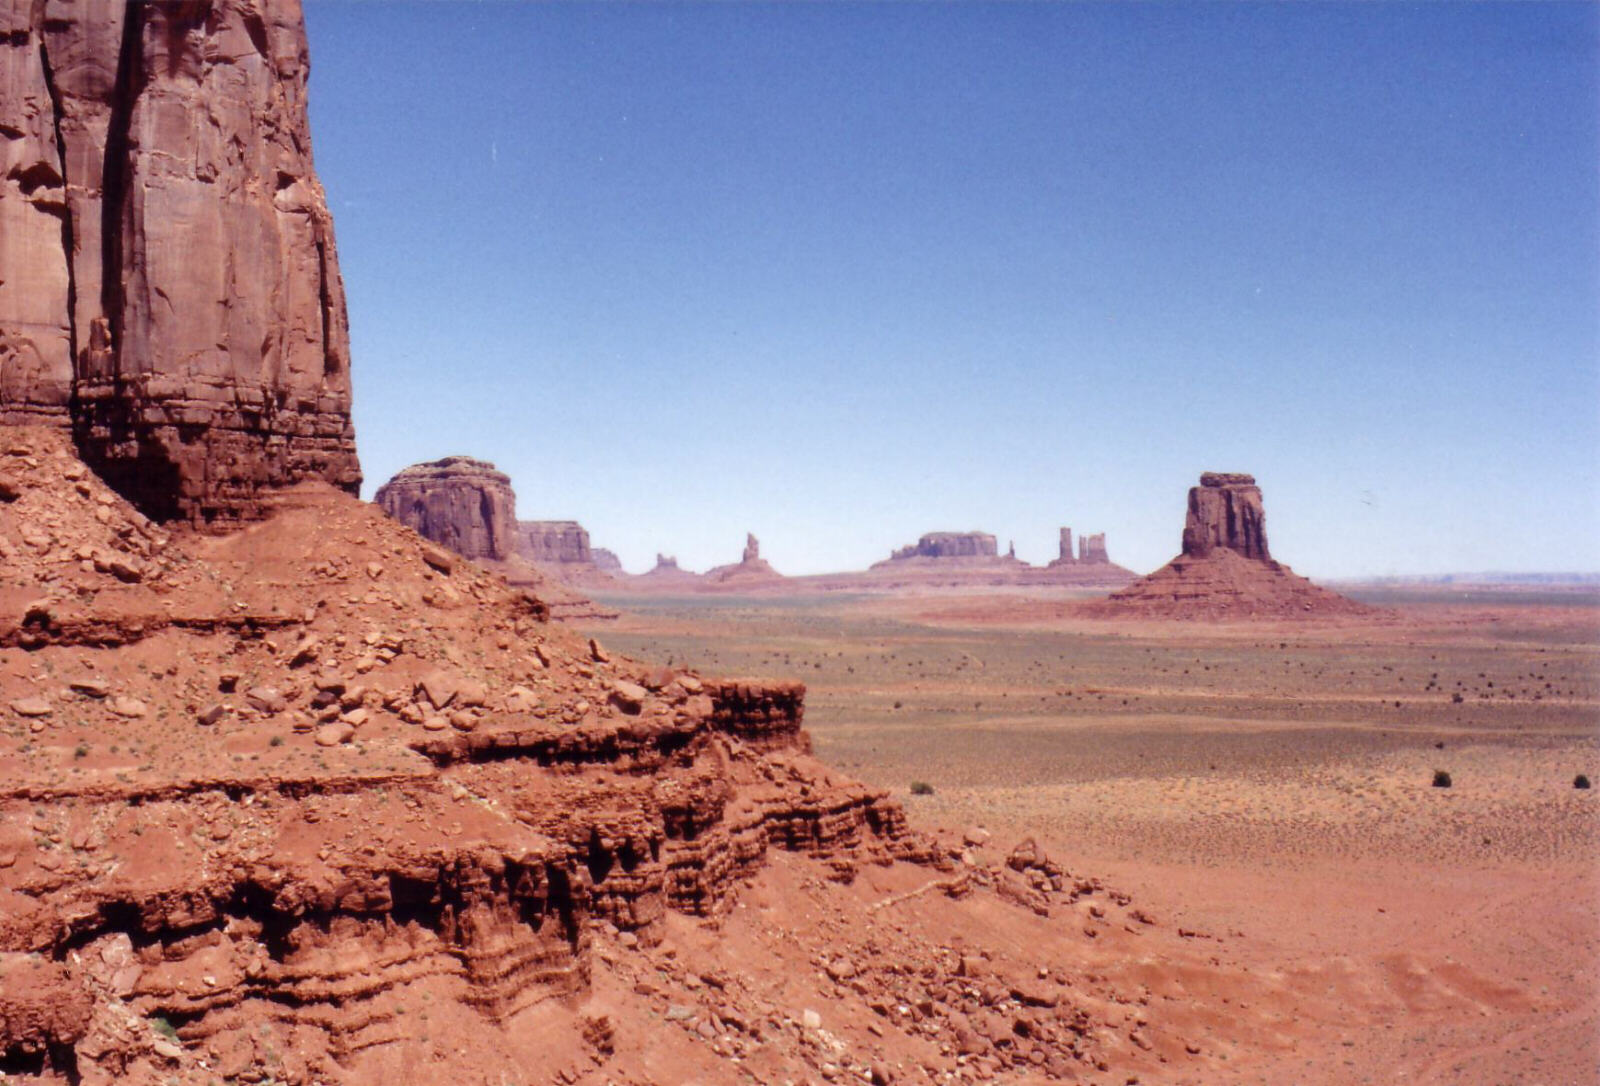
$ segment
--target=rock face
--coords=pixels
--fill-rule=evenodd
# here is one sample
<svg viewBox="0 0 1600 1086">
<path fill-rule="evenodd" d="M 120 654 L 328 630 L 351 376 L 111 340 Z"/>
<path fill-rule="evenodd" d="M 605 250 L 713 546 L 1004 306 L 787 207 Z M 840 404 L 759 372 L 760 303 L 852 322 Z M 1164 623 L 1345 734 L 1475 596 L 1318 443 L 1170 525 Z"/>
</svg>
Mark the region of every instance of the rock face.
<svg viewBox="0 0 1600 1086">
<path fill-rule="evenodd" d="M 1073 545 L 1072 529 L 1068 527 L 1061 527 L 1059 539 L 1059 554 L 1054 564 L 1070 564 L 1076 561 Z"/>
<path fill-rule="evenodd" d="M 996 536 L 981 532 L 934 532 L 923 535 L 917 543 L 899 548 L 892 553 L 890 561 L 914 558 L 998 557 Z"/>
<path fill-rule="evenodd" d="M 742 554 L 742 563 L 747 565 L 760 560 L 759 540 L 752 534 L 747 532 L 746 544 Z"/>
<path fill-rule="evenodd" d="M 70 428 L 84 460 L 148 515 L 220 528 L 264 515 L 263 490 L 312 476 L 354 493 L 361 482 L 351 422 L 348 330 L 331 220 L 313 165 L 306 105 L 308 54 L 299 0 L 143 4 L 50 2 L 0 4 L 0 270 L 0 422 L 44 421 Z"/>
<path fill-rule="evenodd" d="M 591 548 L 591 555 L 592 561 L 596 569 L 608 573 L 622 573 L 622 565 L 618 556 L 607 548 Z"/>
<path fill-rule="evenodd" d="M 1249 474 L 1206 472 L 1190 491 L 1182 540 L 1183 552 L 1161 569 L 1086 607 L 1089 613 L 1107 617 L 1188 619 L 1193 620 L 1319 618 L 1333 615 L 1370 615 L 1375 609 L 1320 587 L 1269 557 L 1261 492 Z"/>
<path fill-rule="evenodd" d="M 521 554 L 533 562 L 557 564 L 594 564 L 594 553 L 590 546 L 589 533 L 576 521 L 520 521 L 517 526 Z"/>
<path fill-rule="evenodd" d="M 1201 475 L 1200 484 L 1189 491 L 1187 516 L 1182 541 L 1182 554 L 1195 558 L 1206 557 L 1218 548 L 1227 548 L 1246 558 L 1270 560 L 1265 529 L 1265 520 L 1261 494 L 1253 476 L 1248 474 L 1206 472 Z"/>
<path fill-rule="evenodd" d="M 506 560 L 516 551 L 518 528 L 515 516 L 515 498 L 509 478 L 488 462 L 460 455 L 404 468 L 377 491 L 375 501 L 387 514 L 426 537 L 470 559 Z"/>
<path fill-rule="evenodd" d="M 1104 532 L 1081 537 L 1079 543 L 1079 556 L 1078 561 L 1083 564 L 1106 564 L 1110 562 Z"/>
</svg>

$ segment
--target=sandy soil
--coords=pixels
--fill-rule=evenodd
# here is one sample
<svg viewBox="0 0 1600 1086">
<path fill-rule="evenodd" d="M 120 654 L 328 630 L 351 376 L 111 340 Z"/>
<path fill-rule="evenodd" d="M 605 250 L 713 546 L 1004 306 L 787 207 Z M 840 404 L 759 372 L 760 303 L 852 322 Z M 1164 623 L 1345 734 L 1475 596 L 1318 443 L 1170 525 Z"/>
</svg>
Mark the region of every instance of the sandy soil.
<svg viewBox="0 0 1600 1086">
<path fill-rule="evenodd" d="M 1105 876 L 1211 952 L 1200 969 L 1169 954 L 1109 962 L 1121 983 L 1144 978 L 1173 1001 L 1189 1003 L 1207 1044 L 1228 1055 L 1231 1082 L 1586 1083 L 1600 1081 L 1600 794 L 1573 788 L 1577 773 L 1600 779 L 1600 598 L 1591 592 L 1465 594 L 1406 590 L 1361 594 L 1390 611 L 1367 620 L 1251 626 L 1094 622 L 1075 617 L 1072 601 L 1021 602 L 1013 597 L 811 600 L 631 599 L 605 637 L 621 651 L 724 673 L 802 677 L 810 686 L 807 721 L 822 759 L 904 798 L 917 823 L 953 828 L 981 826 L 1006 839 L 1037 832 L 1072 872 Z M 1187 1081 L 1182 1059 L 1147 1073 L 1141 1081 Z M 1432 787 L 1436 769 L 1450 773 L 1452 788 Z"/>
</svg>

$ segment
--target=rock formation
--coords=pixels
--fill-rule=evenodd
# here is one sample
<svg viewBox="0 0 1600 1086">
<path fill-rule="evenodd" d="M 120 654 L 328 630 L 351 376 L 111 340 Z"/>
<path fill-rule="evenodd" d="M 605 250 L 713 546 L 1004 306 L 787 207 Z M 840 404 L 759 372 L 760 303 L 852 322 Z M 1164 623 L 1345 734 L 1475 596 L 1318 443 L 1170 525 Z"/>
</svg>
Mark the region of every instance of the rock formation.
<svg viewBox="0 0 1600 1086">
<path fill-rule="evenodd" d="M 521 554 L 531 562 L 561 565 L 595 565 L 588 532 L 576 521 L 519 521 L 517 527 Z"/>
<path fill-rule="evenodd" d="M 605 548 L 591 548 L 591 556 L 594 566 L 603 573 L 621 573 L 623 569 L 619 557 L 613 552 Z"/>
<path fill-rule="evenodd" d="M 330 215 L 312 164 L 306 101 L 308 53 L 298 0 L 127 4 L 98 1 L 0 4 L 0 149 L 0 422 L 42 421 L 70 428 L 82 455 L 99 474 L 151 516 L 221 527 L 264 515 L 263 490 L 307 478 L 321 478 L 353 494 L 361 481 L 351 422 L 348 330 Z"/>
<path fill-rule="evenodd" d="M 515 497 L 508 477 L 488 462 L 464 456 L 454 456 L 405 468 L 377 490 L 375 503 L 398 522 L 467 558 L 503 561 L 516 553 L 518 529 L 515 513 Z"/>
<path fill-rule="evenodd" d="M 1108 554 L 1104 532 L 1081 537 L 1079 541 L 1079 554 L 1078 561 L 1082 564 L 1107 564 L 1110 560 Z"/>
<path fill-rule="evenodd" d="M 917 543 L 898 548 L 891 554 L 890 561 L 924 558 L 931 559 L 967 558 L 994 558 L 998 556 L 996 536 L 981 532 L 934 532 L 922 535 Z"/>
<path fill-rule="evenodd" d="M 1218 548 L 1227 548 L 1246 558 L 1270 560 L 1265 530 L 1265 521 L 1261 494 L 1252 474 L 1206 472 L 1201 475 L 1200 484 L 1189 491 L 1187 516 L 1182 541 L 1182 555 L 1193 558 L 1204 558 Z"/>
<path fill-rule="evenodd" d="M 1072 528 L 1068 527 L 1061 527 L 1059 539 L 1059 556 L 1052 564 L 1070 564 L 1077 561 L 1073 546 Z"/>
<path fill-rule="evenodd" d="M 1208 472 L 1201 475 L 1200 484 L 1189 491 L 1181 553 L 1161 569 L 1088 606 L 1089 613 L 1110 617 L 1149 617 L 1206 620 L 1299 618 L 1371 613 L 1374 609 L 1316 585 L 1269 557 L 1261 492 L 1249 474 Z"/>
<path fill-rule="evenodd" d="M 708 587 L 742 586 L 747 587 L 757 584 L 769 584 L 782 581 L 782 577 L 768 562 L 761 558 L 759 542 L 753 534 L 748 532 L 740 563 L 716 567 L 706 572 L 705 582 Z"/>
</svg>

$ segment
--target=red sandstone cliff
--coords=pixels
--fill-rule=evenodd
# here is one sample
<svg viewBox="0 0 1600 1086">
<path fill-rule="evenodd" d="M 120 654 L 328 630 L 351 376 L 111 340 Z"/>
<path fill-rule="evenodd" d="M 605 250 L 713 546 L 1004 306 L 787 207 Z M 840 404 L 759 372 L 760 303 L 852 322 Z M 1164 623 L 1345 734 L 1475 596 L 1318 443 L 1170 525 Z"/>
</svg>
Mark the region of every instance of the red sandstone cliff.
<svg viewBox="0 0 1600 1086">
<path fill-rule="evenodd" d="M 109 0 L 12 2 L 0 4 L 0 142 L 5 154 L 0 205 L 0 422 L 35 420 L 71 427 L 82 456 L 109 482 L 151 516 L 222 526 L 263 515 L 262 489 L 316 476 L 353 493 L 361 481 L 351 422 L 348 331 L 331 221 L 313 166 L 306 106 L 308 54 L 299 0 L 125 4 Z"/>
</svg>

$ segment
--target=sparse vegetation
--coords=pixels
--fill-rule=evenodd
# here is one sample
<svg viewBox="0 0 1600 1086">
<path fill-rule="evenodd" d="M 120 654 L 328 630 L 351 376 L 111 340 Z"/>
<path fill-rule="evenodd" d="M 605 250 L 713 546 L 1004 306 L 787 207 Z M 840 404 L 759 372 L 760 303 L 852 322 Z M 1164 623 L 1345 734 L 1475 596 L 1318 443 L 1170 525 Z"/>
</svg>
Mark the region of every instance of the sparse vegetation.
<svg viewBox="0 0 1600 1086">
<path fill-rule="evenodd" d="M 176 1028 L 167 1018 L 160 1016 L 154 1016 L 149 1020 L 152 1027 L 155 1031 L 170 1040 L 178 1041 L 178 1033 Z"/>
<path fill-rule="evenodd" d="M 916 780 L 911 782 L 910 787 L 910 794 L 919 796 L 934 794 L 935 790 L 932 784 L 925 781 Z"/>
<path fill-rule="evenodd" d="M 1453 785 L 1451 774 L 1447 771 L 1442 769 L 1435 769 L 1433 773 L 1432 782 L 1432 786 L 1436 788 L 1451 788 Z"/>
<path fill-rule="evenodd" d="M 1573 783 L 1574 789 L 1586 790 L 1591 788 L 1591 783 L 1586 774 L 1580 773 L 1575 776 Z"/>
</svg>

